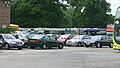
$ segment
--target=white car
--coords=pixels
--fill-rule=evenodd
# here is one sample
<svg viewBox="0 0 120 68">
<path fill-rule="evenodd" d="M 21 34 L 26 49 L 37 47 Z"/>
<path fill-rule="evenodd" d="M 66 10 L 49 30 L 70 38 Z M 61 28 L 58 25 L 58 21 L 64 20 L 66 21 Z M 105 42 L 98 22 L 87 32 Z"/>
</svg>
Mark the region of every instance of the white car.
<svg viewBox="0 0 120 68">
<path fill-rule="evenodd" d="M 91 37 L 87 35 L 78 35 L 69 40 L 67 40 L 66 45 L 69 46 L 76 46 L 79 47 L 84 45 L 82 43 L 84 39 L 89 39 Z"/>
</svg>

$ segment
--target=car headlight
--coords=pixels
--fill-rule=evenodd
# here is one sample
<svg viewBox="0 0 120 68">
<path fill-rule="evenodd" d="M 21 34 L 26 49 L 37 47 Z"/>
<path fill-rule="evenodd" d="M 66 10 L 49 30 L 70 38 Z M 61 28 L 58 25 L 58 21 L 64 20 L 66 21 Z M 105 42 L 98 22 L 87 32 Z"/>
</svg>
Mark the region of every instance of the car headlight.
<svg viewBox="0 0 120 68">
<path fill-rule="evenodd" d="M 85 44 L 87 41 L 84 41 Z"/>
</svg>

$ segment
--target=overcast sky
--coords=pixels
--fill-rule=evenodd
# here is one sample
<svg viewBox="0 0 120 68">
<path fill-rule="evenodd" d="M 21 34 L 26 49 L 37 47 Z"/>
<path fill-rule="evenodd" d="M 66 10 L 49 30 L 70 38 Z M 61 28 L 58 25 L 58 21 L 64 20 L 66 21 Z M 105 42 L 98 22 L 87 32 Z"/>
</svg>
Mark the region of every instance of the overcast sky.
<svg viewBox="0 0 120 68">
<path fill-rule="evenodd" d="M 111 12 L 114 16 L 116 13 L 117 6 L 118 8 L 120 5 L 120 0 L 105 0 L 111 4 L 111 7 L 109 7 L 113 10 Z"/>
</svg>

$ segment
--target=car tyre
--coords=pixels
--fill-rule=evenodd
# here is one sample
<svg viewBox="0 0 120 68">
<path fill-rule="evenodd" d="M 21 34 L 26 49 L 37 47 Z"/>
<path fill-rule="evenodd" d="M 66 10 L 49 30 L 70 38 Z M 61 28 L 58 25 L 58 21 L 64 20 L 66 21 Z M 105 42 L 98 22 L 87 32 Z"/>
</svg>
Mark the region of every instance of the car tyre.
<svg viewBox="0 0 120 68">
<path fill-rule="evenodd" d="M 26 42 L 23 46 L 24 48 L 28 48 L 28 46 Z"/>
<path fill-rule="evenodd" d="M 42 49 L 47 49 L 47 45 L 45 44 L 43 44 Z"/>
<path fill-rule="evenodd" d="M 81 43 L 79 42 L 77 46 L 77 47 L 81 47 Z"/>
<path fill-rule="evenodd" d="M 63 49 L 64 45 L 63 47 L 63 44 L 60 44 L 58 47 L 58 49 Z"/>
<path fill-rule="evenodd" d="M 109 47 L 112 48 L 113 44 L 114 43 L 110 43 Z"/>
<path fill-rule="evenodd" d="M 102 47 L 100 43 L 97 43 L 96 48 L 101 48 Z"/>
<path fill-rule="evenodd" d="M 30 46 L 31 50 L 32 49 L 36 48 L 34 46 Z"/>
<path fill-rule="evenodd" d="M 4 48 L 6 49 L 10 49 L 10 48 L 9 44 L 5 44 Z"/>
</svg>

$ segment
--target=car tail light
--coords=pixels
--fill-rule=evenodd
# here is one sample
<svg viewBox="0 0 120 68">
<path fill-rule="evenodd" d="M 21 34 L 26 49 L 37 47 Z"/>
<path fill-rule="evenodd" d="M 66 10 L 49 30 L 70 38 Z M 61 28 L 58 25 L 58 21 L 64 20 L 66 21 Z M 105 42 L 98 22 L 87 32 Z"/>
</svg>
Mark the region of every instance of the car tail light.
<svg viewBox="0 0 120 68">
<path fill-rule="evenodd" d="M 38 43 L 41 41 L 37 40 L 34 42 Z"/>
</svg>

